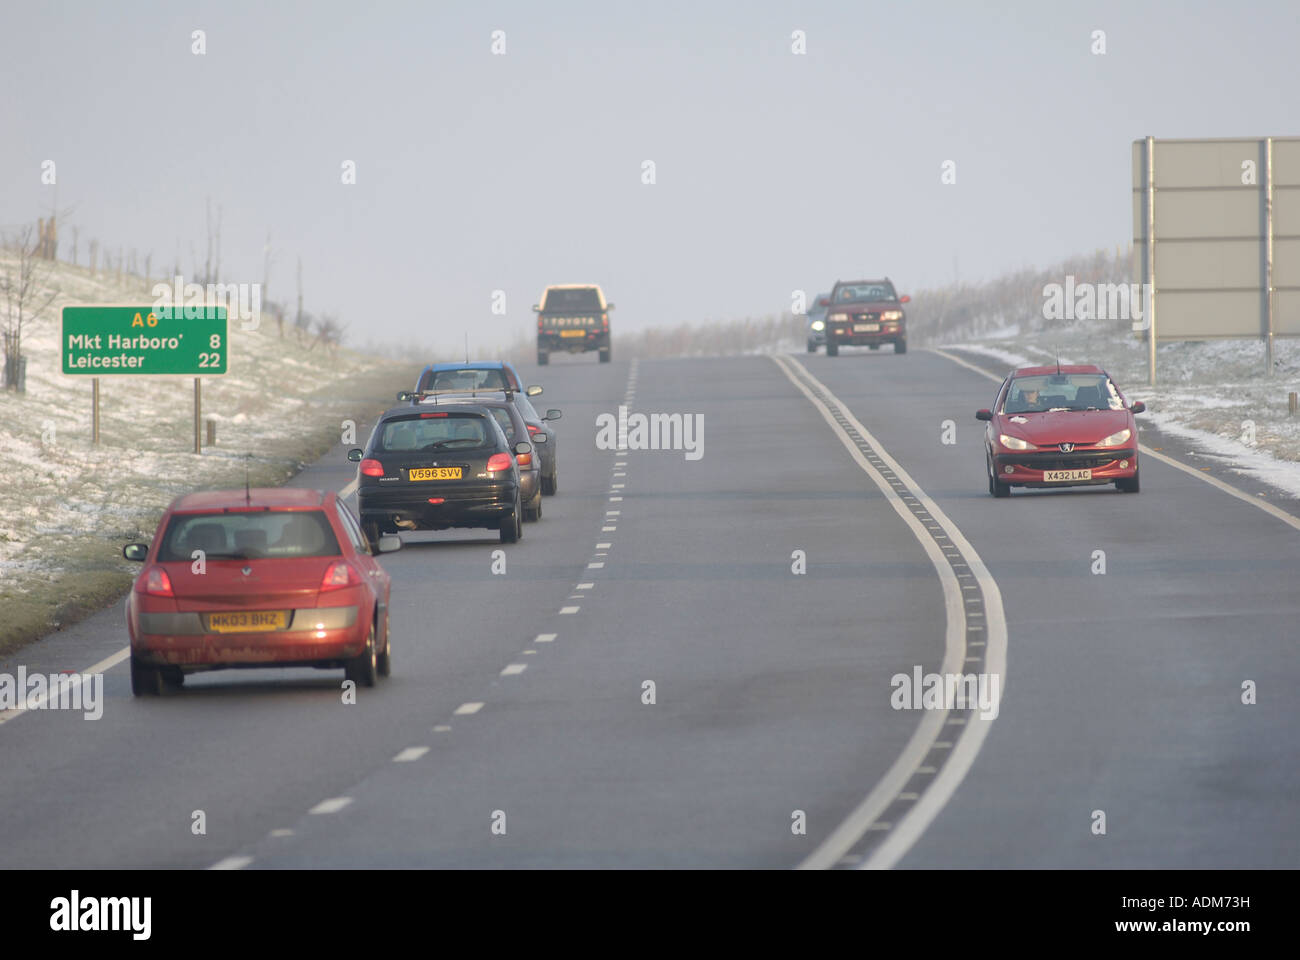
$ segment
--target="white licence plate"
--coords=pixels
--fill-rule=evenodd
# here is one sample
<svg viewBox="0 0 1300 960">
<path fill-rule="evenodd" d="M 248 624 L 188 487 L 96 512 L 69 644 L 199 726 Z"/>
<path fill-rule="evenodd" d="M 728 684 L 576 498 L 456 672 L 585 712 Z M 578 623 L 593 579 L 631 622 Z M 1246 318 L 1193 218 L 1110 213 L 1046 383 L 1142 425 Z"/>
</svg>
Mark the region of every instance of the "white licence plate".
<svg viewBox="0 0 1300 960">
<path fill-rule="evenodd" d="M 1044 481 L 1051 482 L 1086 480 L 1092 479 L 1090 469 L 1080 469 L 1076 470 L 1052 470 L 1044 471 Z"/>
<path fill-rule="evenodd" d="M 880 328 L 880 324 L 876 323 L 856 323 L 853 328 L 855 332 L 877 332 Z"/>
</svg>

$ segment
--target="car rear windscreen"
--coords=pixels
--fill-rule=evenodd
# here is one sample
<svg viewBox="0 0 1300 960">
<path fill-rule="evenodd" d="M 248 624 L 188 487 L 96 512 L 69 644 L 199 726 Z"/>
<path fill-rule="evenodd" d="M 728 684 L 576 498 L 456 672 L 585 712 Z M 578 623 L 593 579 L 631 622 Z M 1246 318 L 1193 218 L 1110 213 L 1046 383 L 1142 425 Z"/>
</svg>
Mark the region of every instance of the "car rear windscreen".
<svg viewBox="0 0 1300 960">
<path fill-rule="evenodd" d="M 199 559 L 198 550 L 204 560 L 324 557 L 341 555 L 339 544 L 323 510 L 255 510 L 250 512 L 186 514 L 175 514 L 168 524 L 158 556 L 160 562 L 190 562 Z"/>
<path fill-rule="evenodd" d="M 484 390 L 500 390 L 507 389 L 508 385 L 504 371 L 497 369 L 462 369 L 445 371 L 428 371 L 422 377 L 418 389 L 422 391 L 435 390 L 459 390 L 463 391 Z"/>
<path fill-rule="evenodd" d="M 548 313 L 597 313 L 601 312 L 600 298 L 595 288 L 583 288 L 579 289 L 552 289 L 547 291 L 541 311 Z"/>
<path fill-rule="evenodd" d="M 385 421 L 379 431 L 374 452 L 429 452 L 472 448 L 487 444 L 491 435 L 489 425 L 482 415 L 447 412 L 433 412 L 393 418 Z"/>
</svg>

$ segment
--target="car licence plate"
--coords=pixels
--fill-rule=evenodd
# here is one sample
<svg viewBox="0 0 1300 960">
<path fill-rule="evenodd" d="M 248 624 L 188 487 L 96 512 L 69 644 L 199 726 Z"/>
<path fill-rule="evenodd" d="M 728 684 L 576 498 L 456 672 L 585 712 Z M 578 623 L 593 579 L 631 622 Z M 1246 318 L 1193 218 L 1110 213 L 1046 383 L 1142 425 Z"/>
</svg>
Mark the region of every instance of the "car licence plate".
<svg viewBox="0 0 1300 960">
<path fill-rule="evenodd" d="M 563 338 L 573 338 L 585 336 L 586 332 L 587 331 L 579 329 L 577 330 L 565 330 L 561 331 L 560 336 Z"/>
<path fill-rule="evenodd" d="M 453 480 L 462 478 L 462 467 L 450 467 L 448 468 L 417 468 L 408 470 L 408 480 L 413 481 Z"/>
<path fill-rule="evenodd" d="M 236 612 L 208 613 L 207 617 L 209 630 L 216 633 L 263 632 L 287 629 L 288 622 L 288 611 L 242 611 Z"/>
<path fill-rule="evenodd" d="M 1050 470 L 1044 471 L 1044 481 L 1051 482 L 1087 480 L 1092 479 L 1090 469 L 1079 469 L 1075 470 Z"/>
<path fill-rule="evenodd" d="M 855 332 L 875 332 L 879 331 L 880 327 L 879 323 L 856 323 L 853 328 Z"/>
</svg>

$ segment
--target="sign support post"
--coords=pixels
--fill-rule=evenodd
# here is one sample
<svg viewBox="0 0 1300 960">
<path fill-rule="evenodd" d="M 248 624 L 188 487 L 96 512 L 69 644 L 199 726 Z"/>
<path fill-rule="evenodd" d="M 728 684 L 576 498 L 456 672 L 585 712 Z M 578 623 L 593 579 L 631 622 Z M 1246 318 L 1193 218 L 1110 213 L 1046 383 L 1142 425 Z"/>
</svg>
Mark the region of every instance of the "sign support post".
<svg viewBox="0 0 1300 960">
<path fill-rule="evenodd" d="M 100 385 L 98 376 L 92 379 L 92 443 L 97 446 L 100 442 Z"/>
<path fill-rule="evenodd" d="M 1147 136 L 1146 141 L 1145 159 L 1146 175 L 1145 195 L 1146 203 L 1146 241 L 1145 245 L 1146 271 L 1145 281 L 1148 301 L 1145 305 L 1148 328 L 1148 351 L 1149 385 L 1156 386 L 1156 351 L 1157 339 L 1156 316 L 1155 275 L 1155 214 L 1154 210 L 1155 194 L 1154 136 Z"/>
<path fill-rule="evenodd" d="M 194 454 L 201 454 L 201 377 L 194 377 Z"/>
</svg>

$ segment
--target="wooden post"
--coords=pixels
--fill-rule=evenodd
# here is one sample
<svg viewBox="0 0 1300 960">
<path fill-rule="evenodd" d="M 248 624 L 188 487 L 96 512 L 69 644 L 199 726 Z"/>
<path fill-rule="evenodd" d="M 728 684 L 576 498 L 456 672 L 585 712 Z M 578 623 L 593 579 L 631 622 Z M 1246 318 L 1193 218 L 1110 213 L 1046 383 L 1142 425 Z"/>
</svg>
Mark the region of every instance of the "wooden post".
<svg viewBox="0 0 1300 960">
<path fill-rule="evenodd" d="M 216 442 L 216 421 L 210 418 L 206 422 L 206 445 L 209 447 L 214 446 Z"/>
<path fill-rule="evenodd" d="M 92 443 L 97 446 L 100 442 L 100 384 L 98 376 L 92 379 Z"/>
<path fill-rule="evenodd" d="M 195 376 L 194 384 L 194 454 L 201 454 L 201 378 Z"/>
</svg>

